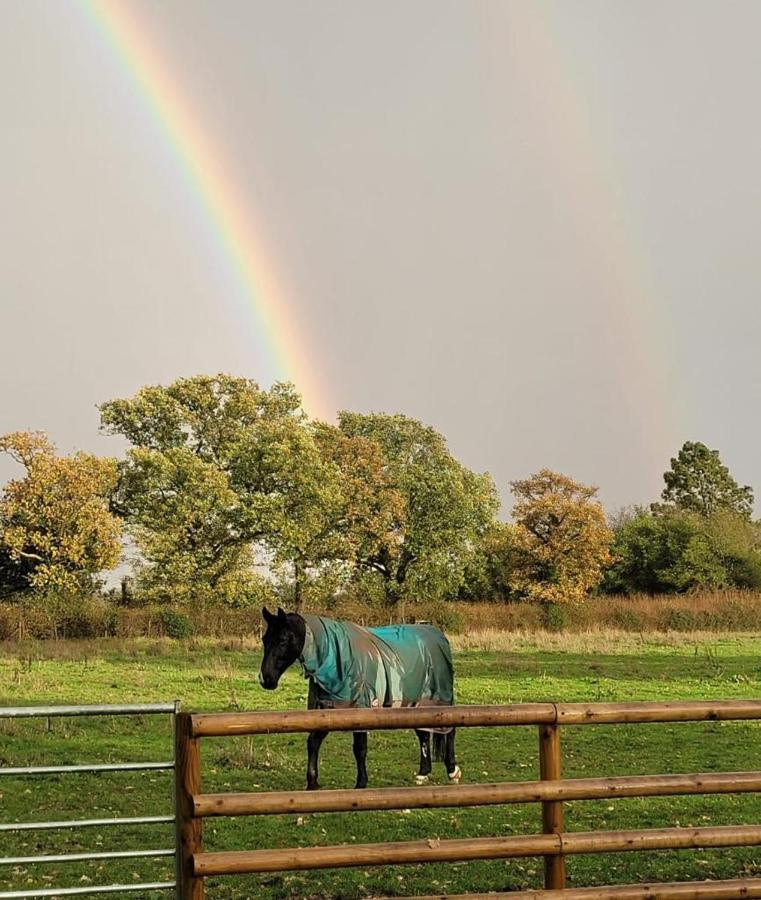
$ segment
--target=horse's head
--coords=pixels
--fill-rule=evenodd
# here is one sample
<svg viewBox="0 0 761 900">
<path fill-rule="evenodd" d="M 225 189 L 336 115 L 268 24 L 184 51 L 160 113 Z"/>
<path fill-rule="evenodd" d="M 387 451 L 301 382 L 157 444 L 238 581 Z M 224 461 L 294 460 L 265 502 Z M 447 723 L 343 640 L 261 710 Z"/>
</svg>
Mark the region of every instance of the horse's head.
<svg viewBox="0 0 761 900">
<path fill-rule="evenodd" d="M 259 682 L 265 689 L 272 690 L 276 688 L 283 672 L 297 660 L 303 649 L 304 645 L 306 627 L 303 618 L 297 614 L 289 614 L 278 608 L 277 614 L 270 613 L 265 606 L 262 611 L 267 627 L 263 637 L 264 653 L 259 676 Z"/>
</svg>

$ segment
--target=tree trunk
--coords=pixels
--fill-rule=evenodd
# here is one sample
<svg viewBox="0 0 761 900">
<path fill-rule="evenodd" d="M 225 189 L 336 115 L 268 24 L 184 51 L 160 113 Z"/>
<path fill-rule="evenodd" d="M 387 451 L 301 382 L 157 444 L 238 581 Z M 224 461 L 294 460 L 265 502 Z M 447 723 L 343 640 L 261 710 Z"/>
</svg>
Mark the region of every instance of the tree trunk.
<svg viewBox="0 0 761 900">
<path fill-rule="evenodd" d="M 302 602 L 302 586 L 304 571 L 302 560 L 296 558 L 293 563 L 294 571 L 294 609 L 297 613 L 301 610 Z"/>
</svg>

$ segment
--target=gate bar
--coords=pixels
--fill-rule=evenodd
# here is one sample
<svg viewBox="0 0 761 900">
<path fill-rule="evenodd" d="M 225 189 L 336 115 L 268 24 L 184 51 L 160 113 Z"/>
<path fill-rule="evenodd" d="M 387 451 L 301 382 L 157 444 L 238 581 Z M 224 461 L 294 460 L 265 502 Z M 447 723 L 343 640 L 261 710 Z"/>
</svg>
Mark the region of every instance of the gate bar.
<svg viewBox="0 0 761 900">
<path fill-rule="evenodd" d="M 101 826 L 158 824 L 174 823 L 175 816 L 147 816 L 143 817 L 108 818 L 102 819 L 76 820 L 52 821 L 48 822 L 0 823 L 0 832 L 9 831 L 43 830 L 65 828 L 77 828 Z"/>
<path fill-rule="evenodd" d="M 0 768 L 0 776 L 7 775 L 33 775 L 79 773 L 91 773 L 113 771 L 168 770 L 174 768 L 174 761 L 167 762 L 149 762 L 79 765 L 43 766 L 11 767 Z"/>
<path fill-rule="evenodd" d="M 175 882 L 149 882 L 134 884 L 122 884 L 60 888 L 43 888 L 35 890 L 27 890 L 4 892 L 0 892 L 0 900 L 17 900 L 17 898 L 30 898 L 53 897 L 77 895 L 118 893 L 125 892 L 167 890 L 176 888 Z"/>
<path fill-rule="evenodd" d="M 175 703 L 157 703 L 155 704 L 123 704 L 51 706 L 0 707 L 0 718 L 60 717 L 65 716 L 88 716 L 131 715 L 166 713 L 173 713 L 175 709 Z"/>
<path fill-rule="evenodd" d="M 0 865 L 22 865 L 38 863 L 48 863 L 77 862 L 95 860 L 174 856 L 175 849 L 162 849 L 156 850 L 108 851 L 73 853 L 67 854 L 14 857 L 0 858 Z"/>
</svg>

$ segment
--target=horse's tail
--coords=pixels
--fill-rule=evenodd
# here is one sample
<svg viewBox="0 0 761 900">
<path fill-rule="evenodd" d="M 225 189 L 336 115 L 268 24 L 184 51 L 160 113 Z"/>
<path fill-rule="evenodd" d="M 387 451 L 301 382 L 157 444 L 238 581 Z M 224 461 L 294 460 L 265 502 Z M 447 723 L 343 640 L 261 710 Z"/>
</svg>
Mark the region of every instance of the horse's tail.
<svg viewBox="0 0 761 900">
<path fill-rule="evenodd" d="M 445 757 L 446 741 L 447 737 L 446 733 L 435 732 L 433 735 L 433 761 L 444 761 Z"/>
</svg>

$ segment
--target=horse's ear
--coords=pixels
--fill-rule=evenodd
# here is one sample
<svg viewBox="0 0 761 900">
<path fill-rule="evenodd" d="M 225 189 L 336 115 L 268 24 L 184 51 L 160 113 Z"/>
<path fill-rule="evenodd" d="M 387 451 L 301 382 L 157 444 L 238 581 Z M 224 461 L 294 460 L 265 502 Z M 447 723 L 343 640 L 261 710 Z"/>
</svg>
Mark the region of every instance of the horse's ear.
<svg viewBox="0 0 761 900">
<path fill-rule="evenodd" d="M 280 620 L 285 620 L 286 618 L 286 614 L 284 610 L 280 607 L 278 607 L 277 615 Z"/>
<path fill-rule="evenodd" d="M 270 612 L 265 605 L 262 609 L 262 616 L 266 622 L 271 623 L 276 620 L 277 617 Z"/>
</svg>

